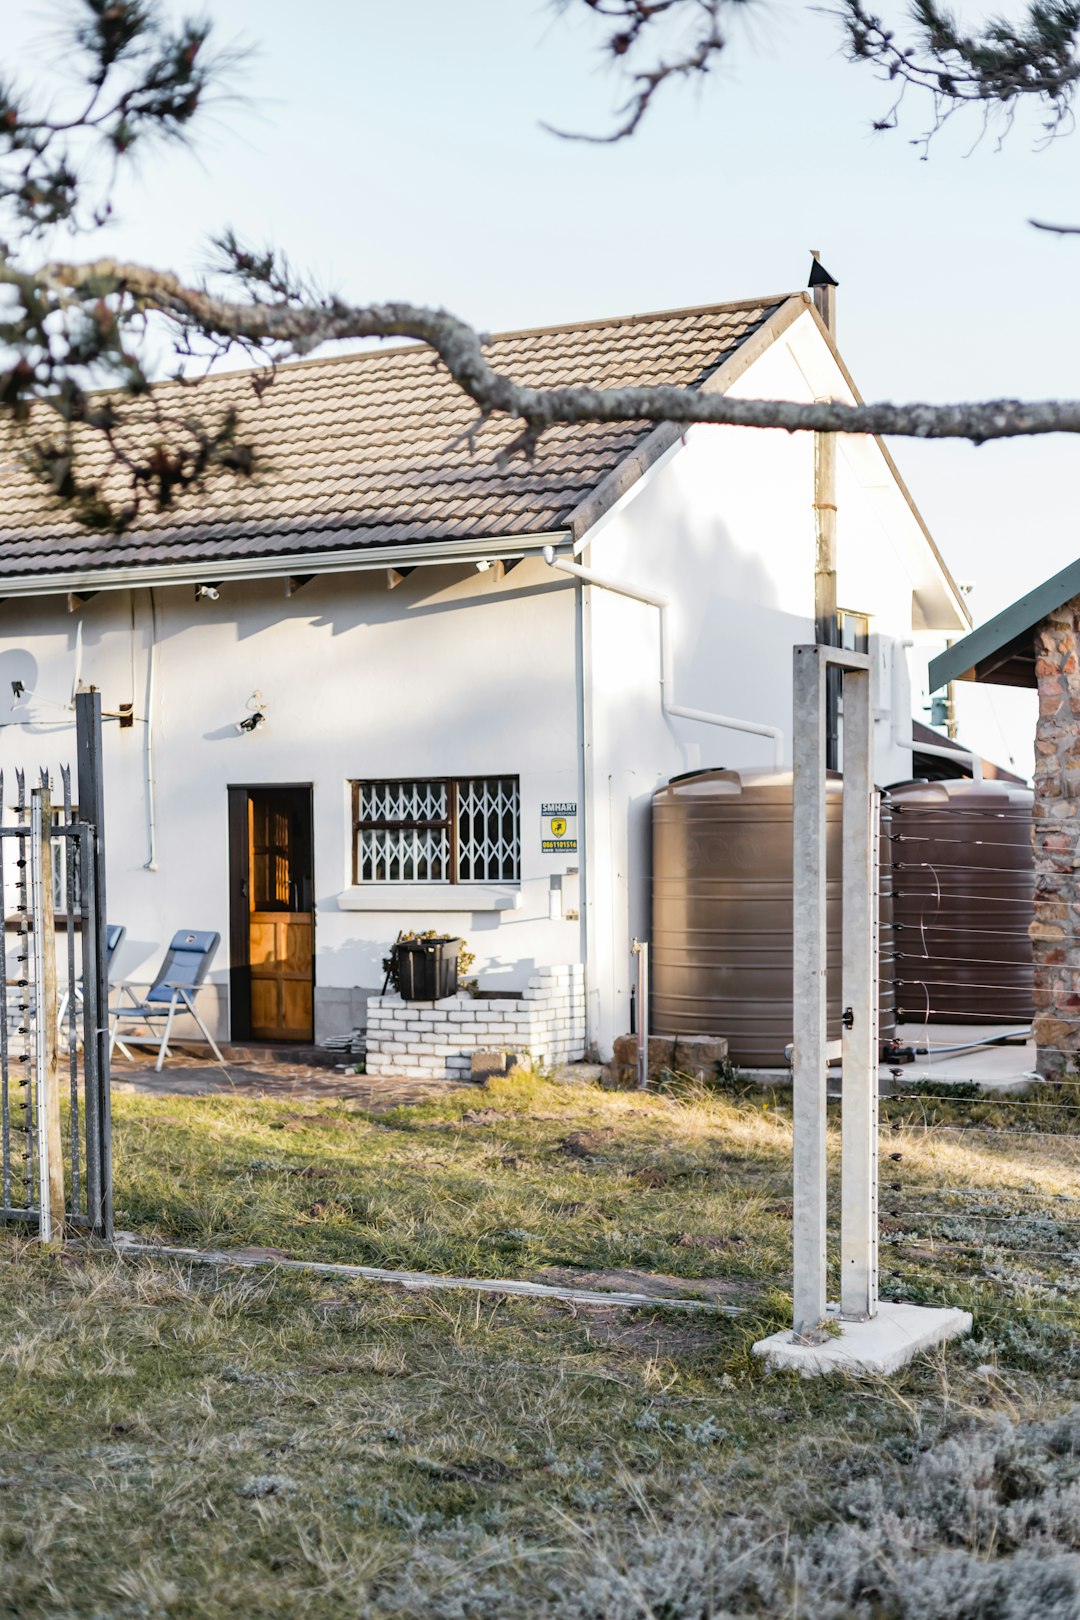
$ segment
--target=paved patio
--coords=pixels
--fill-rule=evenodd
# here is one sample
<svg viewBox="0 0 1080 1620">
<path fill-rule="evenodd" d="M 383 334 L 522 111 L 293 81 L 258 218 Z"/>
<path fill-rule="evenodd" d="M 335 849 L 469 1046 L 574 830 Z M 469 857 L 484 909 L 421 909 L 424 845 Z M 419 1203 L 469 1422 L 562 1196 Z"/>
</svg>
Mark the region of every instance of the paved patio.
<svg viewBox="0 0 1080 1620">
<path fill-rule="evenodd" d="M 353 1064 L 342 1054 L 315 1047 L 224 1046 L 225 1071 L 213 1062 L 206 1049 L 193 1046 L 173 1046 L 161 1073 L 154 1072 L 152 1057 L 126 1061 L 118 1051 L 112 1061 L 113 1089 L 155 1095 L 248 1095 L 294 1101 L 352 1100 L 373 1111 L 419 1102 L 459 1089 L 472 1091 L 472 1086 L 458 1087 L 447 1081 L 423 1081 L 364 1076 L 345 1072 Z"/>
</svg>

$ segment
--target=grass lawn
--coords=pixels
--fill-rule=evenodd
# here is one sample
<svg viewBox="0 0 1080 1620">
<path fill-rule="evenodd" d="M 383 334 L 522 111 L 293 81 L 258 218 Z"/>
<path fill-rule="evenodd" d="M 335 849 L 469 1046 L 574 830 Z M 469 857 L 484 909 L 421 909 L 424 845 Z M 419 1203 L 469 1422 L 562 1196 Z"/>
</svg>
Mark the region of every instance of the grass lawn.
<svg viewBox="0 0 1080 1620">
<path fill-rule="evenodd" d="M 519 1078 L 378 1117 L 350 1105 L 117 1096 L 115 1106 L 118 1225 L 146 1237 L 204 1247 L 269 1246 L 297 1256 L 466 1274 L 597 1279 L 652 1272 L 681 1279 L 680 1291 L 746 1304 L 746 1316 L 603 1308 L 444 1293 L 82 1253 L 47 1254 L 9 1234 L 0 1275 L 0 1613 L 23 1617 L 423 1616 L 438 1620 L 709 1620 L 755 1614 L 835 1620 L 1074 1620 L 1080 1612 L 1080 1142 L 1070 1093 L 1025 1112 L 953 1100 L 892 1104 L 883 1161 L 883 1294 L 971 1307 L 976 1334 L 885 1382 L 805 1381 L 763 1373 L 748 1353 L 752 1339 L 783 1324 L 790 1243 L 790 1117 L 784 1102 L 755 1095 L 638 1096 Z"/>
</svg>

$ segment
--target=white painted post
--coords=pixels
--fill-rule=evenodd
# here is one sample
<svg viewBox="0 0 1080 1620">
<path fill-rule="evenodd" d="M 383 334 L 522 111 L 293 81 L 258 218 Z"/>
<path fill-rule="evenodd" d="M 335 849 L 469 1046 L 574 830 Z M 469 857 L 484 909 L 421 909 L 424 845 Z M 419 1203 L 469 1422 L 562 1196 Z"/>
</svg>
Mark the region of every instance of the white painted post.
<svg viewBox="0 0 1080 1620">
<path fill-rule="evenodd" d="M 794 1161 L 793 1186 L 793 1328 L 797 1337 L 814 1337 L 826 1312 L 827 1032 L 826 936 L 826 696 L 828 667 L 844 671 L 843 924 L 843 1108 L 841 1198 L 841 1309 L 843 1316 L 864 1321 L 875 1314 L 877 1278 L 877 1012 L 876 887 L 869 657 L 828 646 L 794 648 L 793 780 L 794 987 L 793 1069 Z"/>
<path fill-rule="evenodd" d="M 874 1318 L 877 1307 L 878 1018 L 877 838 L 878 800 L 872 781 L 872 719 L 869 670 L 847 668 L 843 676 L 843 993 L 841 1203 L 841 1317 L 852 1322 Z"/>
<path fill-rule="evenodd" d="M 793 1328 L 797 1337 L 813 1336 L 826 1316 L 826 897 L 825 648 L 813 646 L 794 647 L 793 754 Z"/>
<path fill-rule="evenodd" d="M 825 645 L 794 648 L 793 823 L 794 893 L 794 1137 L 793 1332 L 776 1332 L 752 1346 L 768 1367 L 793 1367 L 805 1375 L 845 1370 L 887 1375 L 925 1349 L 972 1329 L 970 1312 L 877 1301 L 877 801 L 872 785 L 870 657 Z M 825 700 L 828 667 L 844 671 L 843 756 L 843 893 L 845 1034 L 843 1042 L 841 1189 L 841 1331 L 838 1338 L 821 1331 L 826 1305 L 826 1070 L 828 1058 L 825 961 L 826 837 Z"/>
<path fill-rule="evenodd" d="M 636 958 L 637 970 L 637 980 L 635 1005 L 638 1043 L 638 1089 L 648 1089 L 650 1028 L 649 1009 L 649 944 L 634 938 L 631 945 L 631 954 Z"/>
</svg>

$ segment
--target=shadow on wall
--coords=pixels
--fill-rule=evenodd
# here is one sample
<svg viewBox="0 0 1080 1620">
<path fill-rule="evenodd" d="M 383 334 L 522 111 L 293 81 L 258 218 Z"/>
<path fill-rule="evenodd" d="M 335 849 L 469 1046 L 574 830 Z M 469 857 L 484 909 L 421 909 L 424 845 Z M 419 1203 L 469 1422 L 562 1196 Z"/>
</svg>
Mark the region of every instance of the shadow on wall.
<svg viewBox="0 0 1080 1620">
<path fill-rule="evenodd" d="M 0 724 L 20 730 L 26 736 L 46 736 L 56 731 L 58 725 L 74 725 L 74 713 L 68 706 L 70 699 L 70 682 L 67 690 L 38 694 L 37 689 L 40 673 L 38 662 L 31 652 L 23 648 L 13 648 L 0 653 Z M 36 777 L 38 765 L 44 765 L 47 761 L 27 758 L 16 762 Z"/>
</svg>

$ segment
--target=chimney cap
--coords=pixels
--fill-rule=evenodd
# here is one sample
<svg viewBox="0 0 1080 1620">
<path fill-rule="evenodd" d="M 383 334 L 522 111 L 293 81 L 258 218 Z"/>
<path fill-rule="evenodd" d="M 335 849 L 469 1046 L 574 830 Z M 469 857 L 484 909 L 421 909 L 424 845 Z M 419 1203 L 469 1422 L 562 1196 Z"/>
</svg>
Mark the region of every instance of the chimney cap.
<svg viewBox="0 0 1080 1620">
<path fill-rule="evenodd" d="M 812 289 L 823 286 L 837 286 L 838 282 L 831 275 L 820 262 L 820 256 L 818 250 L 810 250 L 812 255 L 812 263 L 807 286 Z"/>
</svg>

